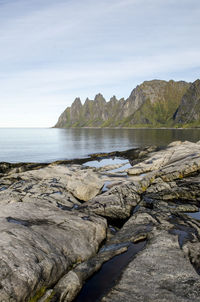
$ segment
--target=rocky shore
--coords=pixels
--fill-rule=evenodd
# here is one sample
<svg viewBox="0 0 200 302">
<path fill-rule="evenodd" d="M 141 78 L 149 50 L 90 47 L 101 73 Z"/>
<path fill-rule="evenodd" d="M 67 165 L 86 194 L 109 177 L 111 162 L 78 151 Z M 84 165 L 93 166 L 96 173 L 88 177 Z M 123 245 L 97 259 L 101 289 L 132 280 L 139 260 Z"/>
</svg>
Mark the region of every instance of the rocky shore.
<svg viewBox="0 0 200 302">
<path fill-rule="evenodd" d="M 200 301 L 200 214 L 199 210 L 200 198 L 200 143 L 182 142 L 176 141 L 164 148 L 150 147 L 106 154 L 96 154 L 87 159 L 70 162 L 62 161 L 49 164 L 16 164 L 0 163 L 0 200 L 1 204 L 0 219 L 0 302 L 36 302 L 77 301 L 128 302 L 179 302 Z M 99 167 L 91 167 L 82 163 L 93 160 L 117 157 L 127 159 L 123 163 Z"/>
</svg>

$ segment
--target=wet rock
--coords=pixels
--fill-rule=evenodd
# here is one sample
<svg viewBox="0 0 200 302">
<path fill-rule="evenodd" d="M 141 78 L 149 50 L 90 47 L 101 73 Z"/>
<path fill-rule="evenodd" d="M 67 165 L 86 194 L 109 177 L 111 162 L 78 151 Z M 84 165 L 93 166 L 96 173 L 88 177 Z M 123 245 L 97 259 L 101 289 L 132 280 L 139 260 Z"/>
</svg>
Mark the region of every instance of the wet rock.
<svg viewBox="0 0 200 302">
<path fill-rule="evenodd" d="M 191 301 L 199 301 L 200 287 L 200 280 L 196 273 L 191 265 L 189 260 L 185 258 L 183 253 L 180 249 L 175 237 L 173 237 L 166 232 L 158 232 L 154 238 L 150 241 L 144 250 L 137 255 L 136 259 L 131 262 L 125 270 L 119 282 L 111 291 L 108 295 L 100 301 L 110 301 L 114 302 L 127 301 L 134 302 L 154 301 L 165 302 L 172 301 L 176 302 Z"/>
<path fill-rule="evenodd" d="M 124 252 L 127 250 L 127 245 L 125 246 L 120 246 L 120 245 L 113 249 L 102 251 L 100 251 L 96 256 L 81 264 L 80 264 L 74 269 L 61 278 L 54 288 L 54 291 L 57 296 L 61 302 L 71 302 L 76 296 L 82 287 L 85 281 L 90 277 L 97 271 L 100 269 L 104 262 L 108 262 L 107 261 L 115 256 Z"/>
<path fill-rule="evenodd" d="M 197 227 L 191 226 L 192 220 L 187 220 L 184 215 L 171 217 L 170 212 L 159 212 L 154 210 L 146 209 L 141 207 L 108 242 L 100 251 L 110 251 L 118 246 L 127 246 L 127 242 L 142 242 L 147 239 L 147 243 L 144 249 L 138 252 L 128 265 L 120 274 L 116 276 L 117 279 L 108 287 L 102 288 L 101 293 L 99 297 L 102 297 L 102 291 L 104 291 L 104 296 L 101 301 L 134 301 L 138 302 L 149 301 L 191 301 L 189 300 L 199 301 L 200 285 L 200 280 L 194 269 L 198 258 L 197 254 L 191 253 L 191 242 L 197 243 Z M 87 277 L 89 266 L 79 265 L 85 268 L 84 273 Z M 86 293 L 83 301 L 88 301 Z M 89 285 L 88 286 L 88 296 L 90 296 Z M 82 301 L 81 298 L 76 301 Z"/>
<path fill-rule="evenodd" d="M 149 301 L 161 301 L 165 302 L 170 301 L 199 301 L 200 287 L 200 279 L 190 262 L 197 263 L 197 254 L 192 253 L 191 245 L 195 231 L 190 224 L 190 220 L 184 220 L 184 216 L 173 220 L 167 213 L 161 213 L 149 210 L 142 209 L 129 219 L 129 220 L 124 226 L 112 240 L 117 241 L 127 240 L 128 236 L 131 240 L 135 240 L 140 235 L 146 236 L 147 240 L 146 248 L 138 254 L 134 260 L 127 266 L 121 276 L 119 281 L 101 301 L 114 301 L 118 302 L 123 301 L 134 301 L 138 302 Z M 181 229 L 188 236 L 183 242 L 182 250 L 180 246 Z M 172 230 L 180 230 L 180 232 L 172 232 Z"/>
<path fill-rule="evenodd" d="M 116 276 L 112 275 L 112 284 L 115 279 L 113 278 L 118 278 L 123 267 L 125 267 L 138 251 L 143 248 L 145 244 L 144 240 L 146 239 L 147 235 L 152 229 L 152 220 L 154 221 L 150 216 L 146 215 L 146 220 L 145 217 L 143 221 L 144 225 L 140 224 L 141 216 L 137 223 L 133 223 L 133 219 L 130 219 L 122 228 L 119 232 L 115 232 L 115 236 L 114 236 L 109 240 L 106 243 L 99 251 L 97 255 L 91 258 L 87 261 L 83 263 L 78 265 L 71 271 L 64 276 L 53 289 L 60 301 L 64 301 L 69 302 L 73 300 L 82 287 L 85 281 L 91 277 L 94 273 L 99 271 L 105 261 L 111 272 L 113 269 L 112 265 L 116 266 L 117 262 L 119 271 L 115 272 Z M 127 250 L 127 255 L 122 255 L 123 260 L 119 257 L 116 261 L 112 260 L 114 264 L 113 264 L 108 261 L 117 255 L 124 254 Z M 139 241 L 143 241 L 141 246 L 135 246 L 130 242 L 137 242 Z M 109 281 L 107 285 L 106 283 L 106 288 L 110 288 Z M 81 297 L 77 301 L 82 301 Z M 101 275 L 101 272 L 96 274 Z M 105 275 L 104 279 L 108 278 Z M 148 221 L 147 225 L 144 223 Z M 94 294 L 93 292 L 94 296 L 99 293 Z M 96 275 L 94 276 L 96 279 Z"/>
</svg>

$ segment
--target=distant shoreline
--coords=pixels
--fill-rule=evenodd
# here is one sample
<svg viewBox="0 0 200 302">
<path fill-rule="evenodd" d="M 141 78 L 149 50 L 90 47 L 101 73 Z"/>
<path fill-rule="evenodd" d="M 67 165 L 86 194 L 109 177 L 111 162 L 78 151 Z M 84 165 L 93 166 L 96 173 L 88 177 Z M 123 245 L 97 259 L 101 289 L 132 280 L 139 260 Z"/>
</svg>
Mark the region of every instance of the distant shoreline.
<svg viewBox="0 0 200 302">
<path fill-rule="evenodd" d="M 51 128 L 60 129 L 131 129 L 135 130 L 139 129 L 152 130 L 180 130 L 195 129 L 200 129 L 200 125 L 199 127 L 185 127 L 187 128 L 179 127 L 148 127 L 90 127 L 84 126 L 86 127 L 68 127 L 64 128 L 60 127 L 53 127 Z"/>
</svg>

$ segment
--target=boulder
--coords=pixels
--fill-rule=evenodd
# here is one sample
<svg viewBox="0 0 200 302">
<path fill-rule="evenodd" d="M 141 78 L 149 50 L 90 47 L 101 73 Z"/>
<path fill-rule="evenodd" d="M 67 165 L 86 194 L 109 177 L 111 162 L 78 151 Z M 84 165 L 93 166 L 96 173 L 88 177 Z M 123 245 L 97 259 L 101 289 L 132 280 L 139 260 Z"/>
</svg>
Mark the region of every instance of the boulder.
<svg viewBox="0 0 200 302">
<path fill-rule="evenodd" d="M 74 175 L 68 180 L 67 184 L 67 188 L 74 196 L 80 200 L 85 201 L 87 201 L 96 196 L 100 191 L 104 184 L 104 181 L 99 178 L 96 173 L 95 173 L 91 171 L 80 171 L 80 172 L 75 175 Z"/>
<path fill-rule="evenodd" d="M 88 213 L 94 213 L 101 216 L 106 217 L 113 220 L 118 219 L 125 219 L 130 217 L 132 208 L 138 204 L 140 200 L 140 196 L 137 192 L 136 188 L 132 182 L 127 182 L 113 187 L 108 191 L 103 194 L 97 196 L 88 201 L 85 205 L 79 207 L 79 211 L 84 211 Z"/>
</svg>

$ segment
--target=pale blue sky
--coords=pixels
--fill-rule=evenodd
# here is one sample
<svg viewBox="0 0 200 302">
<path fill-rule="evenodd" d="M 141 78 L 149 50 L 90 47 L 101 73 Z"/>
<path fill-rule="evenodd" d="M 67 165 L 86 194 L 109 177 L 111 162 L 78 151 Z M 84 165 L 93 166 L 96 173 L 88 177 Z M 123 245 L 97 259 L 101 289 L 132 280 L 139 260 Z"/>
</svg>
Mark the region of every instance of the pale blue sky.
<svg viewBox="0 0 200 302">
<path fill-rule="evenodd" d="M 87 97 L 93 98 L 96 93 L 101 92 L 108 99 L 114 94 L 118 97 L 127 97 L 135 86 L 145 80 L 156 79 L 168 79 L 193 81 L 200 76 L 200 0 L 56 0 L 0 0 L 0 127 L 49 127 L 54 125 L 62 111 L 78 96 L 83 100 Z"/>
</svg>

